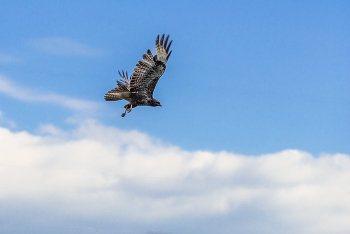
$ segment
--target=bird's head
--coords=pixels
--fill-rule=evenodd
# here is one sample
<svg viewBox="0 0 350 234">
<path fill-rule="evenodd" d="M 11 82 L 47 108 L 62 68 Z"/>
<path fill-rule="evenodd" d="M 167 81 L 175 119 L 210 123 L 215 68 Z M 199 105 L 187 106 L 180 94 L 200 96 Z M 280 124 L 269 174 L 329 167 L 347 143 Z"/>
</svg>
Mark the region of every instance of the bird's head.
<svg viewBox="0 0 350 234">
<path fill-rule="evenodd" d="M 150 106 L 154 107 L 158 106 L 162 106 L 160 102 L 157 100 L 153 98 L 150 103 Z"/>
</svg>

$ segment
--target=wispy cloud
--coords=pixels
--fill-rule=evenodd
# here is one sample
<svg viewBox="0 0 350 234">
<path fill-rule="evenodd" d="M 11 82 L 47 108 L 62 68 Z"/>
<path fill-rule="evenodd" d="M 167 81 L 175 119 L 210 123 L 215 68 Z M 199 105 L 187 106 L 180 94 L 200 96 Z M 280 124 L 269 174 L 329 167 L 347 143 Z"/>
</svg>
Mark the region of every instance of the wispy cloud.
<svg viewBox="0 0 350 234">
<path fill-rule="evenodd" d="M 16 128 L 17 126 L 18 125 L 14 122 L 16 121 L 10 120 L 4 116 L 1 110 L 0 111 L 0 124 L 7 126 L 9 126 L 11 128 Z"/>
<path fill-rule="evenodd" d="M 34 135 L 24 132 L 14 132 L 0 127 L 0 178 L 6 178 L 0 187 L 0 206 L 7 209 L 0 211 L 0 218 L 6 212 L 7 217 L 17 217 L 18 203 L 22 204 L 21 214 L 26 215 L 32 208 L 37 211 L 26 217 L 28 223 L 38 219 L 47 225 L 53 222 L 49 217 L 56 217 L 61 226 L 68 226 L 61 222 L 71 223 L 75 220 L 90 220 L 89 225 L 96 230 L 109 226 L 114 231 L 123 226 L 136 226 L 126 233 L 144 233 L 151 228 L 173 227 L 165 233 L 232 233 L 233 228 L 242 233 L 252 233 L 252 227 L 260 233 L 348 233 L 350 229 L 350 156 L 339 154 L 330 155 L 326 154 L 316 157 L 298 150 L 287 150 L 272 154 L 256 156 L 247 156 L 226 152 L 186 151 L 174 146 L 165 146 L 145 134 L 135 131 L 122 131 L 116 128 L 104 126 L 92 120 L 83 123 L 73 131 L 63 131 L 51 125 L 42 126 L 40 130 L 46 136 Z M 141 225 L 149 229 L 141 231 L 136 229 Z M 63 221 L 65 217 L 69 217 L 69 221 Z M 76 228 L 69 233 L 77 233 Z"/>
<path fill-rule="evenodd" d="M 36 91 L 26 88 L 14 83 L 4 76 L 0 74 L 0 92 L 12 97 L 23 101 L 36 102 L 41 102 L 53 104 L 65 107 L 73 110 L 80 111 L 90 111 L 97 110 L 100 105 L 96 102 L 77 99 L 70 97 L 58 94 L 52 93 L 39 93 Z"/>
<path fill-rule="evenodd" d="M 49 53 L 60 55 L 67 55 L 88 56 L 95 56 L 103 54 L 102 50 L 92 48 L 79 42 L 72 40 L 68 38 L 60 37 L 47 37 L 49 38 L 44 38 L 34 39 L 30 41 L 30 44 L 36 48 L 42 51 Z"/>
<path fill-rule="evenodd" d="M 8 63 L 17 62 L 21 60 L 15 57 L 10 55 L 2 54 L 0 52 L 0 62 L 4 63 Z"/>
</svg>

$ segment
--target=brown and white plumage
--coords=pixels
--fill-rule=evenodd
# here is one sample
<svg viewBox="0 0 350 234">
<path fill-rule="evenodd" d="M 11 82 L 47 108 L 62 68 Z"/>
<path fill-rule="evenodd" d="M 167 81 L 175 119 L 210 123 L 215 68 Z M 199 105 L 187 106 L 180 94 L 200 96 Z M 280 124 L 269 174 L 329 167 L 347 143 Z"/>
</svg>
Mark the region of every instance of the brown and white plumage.
<svg viewBox="0 0 350 234">
<path fill-rule="evenodd" d="M 158 81 L 163 74 L 166 68 L 166 64 L 172 51 L 169 51 L 172 41 L 168 44 L 169 35 L 164 39 L 164 33 L 161 38 L 157 37 L 155 47 L 155 56 L 153 56 L 151 51 L 148 49 L 146 54 L 143 55 L 143 60 L 141 60 L 137 63 L 133 73 L 129 80 L 128 73 L 123 71 L 118 73 L 123 79 L 117 82 L 118 86 L 114 89 L 105 94 L 105 101 L 111 101 L 126 100 L 130 103 L 124 106 L 125 111 L 122 115 L 123 118 L 128 110 L 129 113 L 134 107 L 141 106 L 161 106 L 160 102 L 153 98 L 153 93 Z"/>
</svg>

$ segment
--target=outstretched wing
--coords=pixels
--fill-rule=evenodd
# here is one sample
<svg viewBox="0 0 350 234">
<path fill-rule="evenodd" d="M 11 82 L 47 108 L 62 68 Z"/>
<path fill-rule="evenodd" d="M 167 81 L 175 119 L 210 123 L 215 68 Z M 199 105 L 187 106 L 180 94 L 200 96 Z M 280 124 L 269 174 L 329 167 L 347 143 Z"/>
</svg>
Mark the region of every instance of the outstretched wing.
<svg viewBox="0 0 350 234">
<path fill-rule="evenodd" d="M 156 55 L 154 57 L 149 49 L 145 55 L 144 53 L 143 58 L 144 60 L 139 61 L 136 65 L 137 66 L 134 71 L 130 79 L 130 92 L 141 91 L 145 91 L 148 95 L 152 96 L 155 87 L 159 79 L 163 74 L 165 70 L 167 61 L 172 51 L 168 54 L 168 53 L 172 40 L 167 47 L 167 43 L 169 38 L 169 34 L 164 43 L 164 33 L 159 43 L 159 35 L 157 36 L 155 48 Z"/>
</svg>

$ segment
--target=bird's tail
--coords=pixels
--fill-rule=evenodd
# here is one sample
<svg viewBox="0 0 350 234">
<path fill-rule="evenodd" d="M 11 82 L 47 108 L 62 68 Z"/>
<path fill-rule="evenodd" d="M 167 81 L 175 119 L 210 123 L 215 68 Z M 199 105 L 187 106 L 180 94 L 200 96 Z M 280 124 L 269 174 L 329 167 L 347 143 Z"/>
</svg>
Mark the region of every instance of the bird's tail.
<svg viewBox="0 0 350 234">
<path fill-rule="evenodd" d="M 167 45 L 169 37 L 169 34 L 166 38 L 164 42 L 164 38 L 165 34 L 163 34 L 159 42 L 159 35 L 157 36 L 155 48 L 155 52 L 156 54 L 155 59 L 156 61 L 160 61 L 166 64 L 169 58 L 172 51 L 169 52 L 170 47 L 172 43 L 172 39 L 168 45 Z"/>
<path fill-rule="evenodd" d="M 105 94 L 104 99 L 107 101 L 116 101 L 125 99 L 126 101 L 130 96 L 130 91 L 126 91 L 124 92 L 117 90 L 117 88 L 114 89 Z"/>
<path fill-rule="evenodd" d="M 117 81 L 118 87 L 114 88 L 116 89 L 110 90 L 106 95 L 105 93 L 104 99 L 107 101 L 116 101 L 129 98 L 130 96 L 130 81 L 128 77 L 128 73 L 126 71 L 126 75 L 123 70 L 122 73 L 119 71 L 118 70 L 120 77 L 121 75 L 122 79 L 123 80 Z"/>
</svg>

